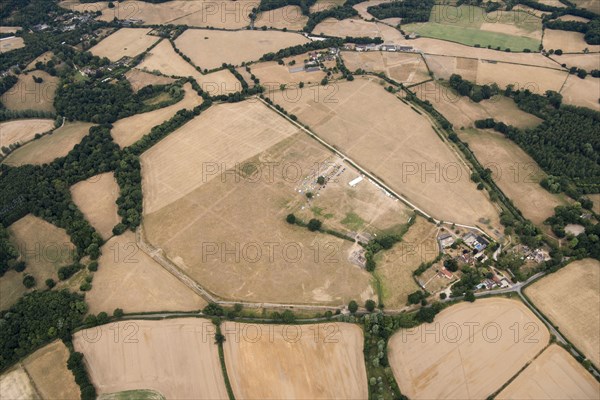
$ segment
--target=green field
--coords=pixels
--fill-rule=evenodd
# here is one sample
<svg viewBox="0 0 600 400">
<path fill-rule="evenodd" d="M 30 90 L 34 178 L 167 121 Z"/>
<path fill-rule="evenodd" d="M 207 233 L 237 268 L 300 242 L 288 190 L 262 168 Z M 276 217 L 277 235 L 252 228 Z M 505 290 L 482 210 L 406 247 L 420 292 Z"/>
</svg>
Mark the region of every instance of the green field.
<svg viewBox="0 0 600 400">
<path fill-rule="evenodd" d="M 429 22 L 403 25 L 401 28 L 407 33 L 415 32 L 421 36 L 426 37 L 451 41 L 471 46 L 490 47 L 494 49 L 521 51 L 528 49 L 536 52 L 541 41 L 542 24 L 540 19 L 536 17 L 521 11 L 498 11 L 487 14 L 481 7 L 467 6 L 456 7 L 444 5 L 438 5 L 433 8 Z"/>
</svg>

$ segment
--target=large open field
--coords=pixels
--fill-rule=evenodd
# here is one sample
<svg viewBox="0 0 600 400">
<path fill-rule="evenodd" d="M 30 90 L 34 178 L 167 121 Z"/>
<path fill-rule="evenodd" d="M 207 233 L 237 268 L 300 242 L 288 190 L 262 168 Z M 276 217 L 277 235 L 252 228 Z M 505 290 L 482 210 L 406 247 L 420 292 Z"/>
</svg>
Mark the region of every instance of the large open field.
<svg viewBox="0 0 600 400">
<path fill-rule="evenodd" d="M 283 48 L 307 43 L 308 39 L 299 34 L 275 31 L 225 31 L 189 29 L 177 38 L 175 42 L 178 48 L 191 59 L 194 64 L 204 69 L 212 69 L 220 66 L 224 63 L 238 65 L 245 61 L 252 61 L 257 60 L 263 55 L 270 52 L 275 52 Z"/>
<path fill-rule="evenodd" d="M 436 239 L 437 228 L 422 217 L 417 217 L 416 222 L 411 226 L 401 242 L 397 244 L 391 249 L 378 254 L 376 273 L 379 279 L 383 295 L 383 302 L 387 309 L 398 309 L 406 306 L 408 295 L 420 289 L 413 277 L 413 271 L 417 269 L 421 263 L 430 262 L 440 253 Z"/>
<path fill-rule="evenodd" d="M 539 18 L 521 11 L 504 11 L 487 14 L 483 8 L 465 5 L 458 7 L 453 7 L 446 5 L 438 5 L 433 7 L 429 22 L 402 25 L 402 29 L 406 32 L 414 32 L 422 36 L 456 42 L 471 46 L 476 46 L 509 49 L 513 51 L 521 51 L 525 49 L 536 51 L 542 39 L 542 24 Z"/>
<path fill-rule="evenodd" d="M 173 311 L 189 311 L 202 309 L 207 303 L 167 271 L 137 246 L 135 234 L 128 231 L 123 234 L 108 241 L 102 248 L 102 255 L 99 260 L 99 269 L 94 275 L 93 288 L 85 297 L 93 314 L 103 311 L 111 314 L 115 308 L 121 308 L 126 312 Z"/>
<path fill-rule="evenodd" d="M 36 400 L 40 398 L 27 374 L 23 368 L 19 365 L 12 368 L 0 376 L 0 393 L 2 394 L 2 398 L 11 399 L 27 400 L 32 399 Z"/>
<path fill-rule="evenodd" d="M 342 323 L 307 325 L 281 325 L 247 324 L 225 322 L 222 329 L 226 337 L 224 344 L 225 361 L 228 371 L 228 375 L 236 398 L 253 399 L 366 399 L 368 395 L 367 378 L 363 355 L 363 333 L 358 325 Z"/>
<path fill-rule="evenodd" d="M 35 135 L 50 131 L 54 128 L 54 121 L 50 119 L 24 119 L 4 122 L 0 123 L 0 153 L 2 147 L 8 147 L 13 144 L 20 143 L 22 144 L 31 140 L 35 137 Z"/>
<path fill-rule="evenodd" d="M 110 324 L 77 332 L 73 336 L 73 343 L 76 350 L 84 354 L 88 372 L 99 395 L 127 390 L 146 389 L 155 390 L 168 399 L 197 399 L 201 398 L 226 399 L 227 395 L 219 359 L 217 346 L 214 342 L 215 328 L 209 320 L 194 318 L 180 318 L 157 321 L 137 320 L 119 322 L 116 327 Z"/>
<path fill-rule="evenodd" d="M 175 132 L 141 156 L 142 165 L 145 215 L 144 225 L 149 242 L 161 249 L 183 272 L 220 297 L 251 301 L 342 304 L 354 297 L 363 301 L 373 296 L 369 274 L 349 261 L 351 242 L 287 224 L 284 218 L 306 199 L 303 189 L 315 176 L 315 168 L 328 164 L 331 154 L 261 103 L 247 102 L 214 106 Z"/>
<path fill-rule="evenodd" d="M 1 102 L 7 109 L 14 110 L 27 110 L 54 111 L 53 104 L 56 90 L 59 82 L 59 78 L 50 75 L 44 71 L 40 71 L 36 70 L 27 74 L 21 74 L 16 84 L 0 97 Z M 38 83 L 34 82 L 34 77 L 42 78 L 44 82 Z"/>
<path fill-rule="evenodd" d="M 56 158 L 65 156 L 72 150 L 74 146 L 80 142 L 83 137 L 87 135 L 92 124 L 85 122 L 68 122 L 62 127 L 57 129 L 50 135 L 46 135 L 23 146 L 16 150 L 8 156 L 4 162 L 9 165 L 14 166 L 20 166 L 26 164 L 32 164 L 39 165 L 52 162 Z"/>
<path fill-rule="evenodd" d="M 251 65 L 251 72 L 260 80 L 260 84 L 264 86 L 268 90 L 279 90 L 281 84 L 297 84 L 301 82 L 305 84 L 312 84 L 319 83 L 327 74 L 322 70 L 308 72 L 303 70 L 295 72 L 296 70 L 304 65 L 304 61 L 308 59 L 308 53 L 283 59 L 286 65 L 281 65 L 274 61 L 264 62 Z M 295 65 L 288 64 L 295 61 Z"/>
<path fill-rule="evenodd" d="M 300 7 L 296 6 L 285 6 L 280 8 L 259 13 L 255 21 L 254 26 L 259 27 L 265 26 L 280 29 L 286 28 L 289 30 L 301 31 L 308 21 L 308 17 L 302 14 Z"/>
<path fill-rule="evenodd" d="M 148 28 L 121 28 L 90 49 L 91 54 L 101 57 L 106 57 L 113 61 L 119 60 L 123 57 L 134 57 L 141 53 L 157 41 L 160 37 L 147 35 L 152 30 Z"/>
<path fill-rule="evenodd" d="M 113 227 L 120 222 L 120 218 L 117 213 L 118 209 L 116 201 L 119 196 L 120 189 L 116 181 L 112 172 L 98 175 L 83 181 L 77 183 L 70 188 L 72 196 L 74 202 L 83 213 L 86 218 L 91 224 L 105 240 L 111 237 Z"/>
<path fill-rule="evenodd" d="M 275 92 L 275 102 L 307 124 L 322 138 L 345 153 L 360 165 L 378 176 L 395 190 L 406 197 L 426 212 L 442 220 L 472 225 L 486 226 L 488 219 L 493 227 L 498 225 L 498 213 L 484 192 L 478 191 L 470 180 L 470 173 L 452 149 L 438 137 L 428 120 L 371 80 L 357 79 L 351 82 L 337 83 L 329 87 L 322 87 L 319 96 L 305 93 L 297 100 L 292 101 Z"/>
<path fill-rule="evenodd" d="M 362 69 L 366 71 L 379 73 L 384 72 L 387 77 L 401 83 L 408 85 L 419 83 L 430 79 L 429 72 L 422 56 L 418 54 L 389 52 L 373 52 L 343 52 L 342 57 L 347 68 L 351 71 Z"/>
<path fill-rule="evenodd" d="M 589 75 L 584 79 L 581 79 L 575 75 L 569 75 L 568 78 L 560 92 L 563 96 L 563 103 L 590 108 L 600 112 L 600 79 L 594 78 Z"/>
<path fill-rule="evenodd" d="M 180 55 L 176 53 L 169 41 L 163 40 L 148 53 L 142 62 L 136 67 L 150 71 L 158 71 L 165 75 L 187 77 L 191 76 L 196 80 L 203 90 L 213 96 L 242 90 L 241 89 L 241 84 L 229 70 L 223 70 L 207 74 L 202 74 L 196 70 L 193 66 L 183 59 Z"/>
<path fill-rule="evenodd" d="M 586 259 L 575 261 L 557 272 L 541 279 L 526 289 L 525 293 L 533 302 L 536 307 L 541 310 L 578 349 L 597 366 L 600 365 L 600 339 L 598 335 L 600 331 L 600 318 L 596 305 L 600 304 L 600 262 L 592 259 Z"/>
<path fill-rule="evenodd" d="M 590 45 L 585 42 L 583 33 L 559 30 L 546 29 L 544 32 L 543 45 L 546 50 L 554 49 L 555 50 L 560 49 L 565 53 L 583 53 L 586 48 L 591 52 L 596 52 L 600 51 L 600 45 Z"/>
<path fill-rule="evenodd" d="M 518 301 L 501 298 L 479 299 L 474 303 L 460 303 L 442 311 L 432 324 L 424 324 L 416 328 L 400 331 L 393 335 L 389 341 L 388 352 L 391 367 L 402 392 L 411 399 L 478 399 L 485 398 L 497 390 L 547 345 L 550 336 L 546 328 L 525 305 Z"/>
<path fill-rule="evenodd" d="M 584 69 L 589 72 L 595 70 L 600 69 L 600 55 L 594 53 L 592 54 L 563 54 L 559 56 L 555 54 L 551 56 L 551 58 L 561 64 L 566 64 L 567 69 L 573 66 Z"/>
<path fill-rule="evenodd" d="M 541 400 L 586 399 L 592 400 L 600 398 L 600 384 L 565 350 L 557 345 L 551 345 L 524 370 L 519 375 L 513 382 L 500 392 L 496 398 L 500 400 L 521 399 Z"/>
<path fill-rule="evenodd" d="M 577 6 L 581 8 L 585 8 L 596 13 L 596 14 L 600 14 L 600 4 L 598 1 L 594 0 L 573 0 L 573 1 Z"/>
<path fill-rule="evenodd" d="M 112 125 L 111 134 L 116 143 L 123 148 L 131 145 L 150 132 L 153 127 L 159 125 L 173 117 L 180 109 L 192 109 L 202 103 L 202 100 L 192 88 L 190 83 L 186 83 L 183 87 L 185 92 L 184 98 L 175 104 L 148 112 L 134 115 L 117 121 Z"/>
<path fill-rule="evenodd" d="M 143 71 L 134 68 L 128 71 L 125 75 L 132 87 L 135 92 L 139 91 L 142 88 L 149 85 L 163 85 L 168 84 L 174 82 L 174 79 L 168 77 L 157 75 Z"/>
<path fill-rule="evenodd" d="M 372 37 L 381 37 L 387 43 L 392 43 L 399 44 L 405 41 L 401 33 L 395 29 L 385 24 L 374 22 L 370 22 L 359 19 L 350 19 L 338 20 L 334 18 L 329 18 L 318 24 L 311 33 L 345 38 L 346 36 L 357 37 L 361 37 L 365 36 Z"/>
<path fill-rule="evenodd" d="M 25 43 L 22 37 L 8 37 L 6 38 L 0 38 L 0 53 L 4 53 L 17 49 L 25 47 Z"/>
<path fill-rule="evenodd" d="M 493 172 L 493 179 L 500 188 L 514 203 L 517 208 L 522 211 L 523 215 L 534 223 L 540 225 L 549 217 L 554 215 L 554 207 L 566 204 L 566 200 L 555 194 L 549 192 L 541 187 L 539 183 L 546 175 L 533 159 L 515 143 L 498 132 L 471 129 L 458 131 L 459 137 L 468 143 L 470 148 L 485 168 L 490 168 Z"/>
</svg>

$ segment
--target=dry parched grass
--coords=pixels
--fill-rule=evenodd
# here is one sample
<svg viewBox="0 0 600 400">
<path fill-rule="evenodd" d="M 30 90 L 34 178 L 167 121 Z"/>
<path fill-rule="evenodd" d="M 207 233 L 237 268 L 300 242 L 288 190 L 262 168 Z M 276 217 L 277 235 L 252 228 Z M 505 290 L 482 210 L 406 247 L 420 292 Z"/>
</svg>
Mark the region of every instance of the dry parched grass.
<svg viewBox="0 0 600 400">
<path fill-rule="evenodd" d="M 54 128 L 54 121 L 50 119 L 26 119 L 24 120 L 17 120 L 4 122 L 0 123 L 0 147 L 8 147 L 12 144 L 21 143 L 21 144 L 33 139 L 35 135 L 47 132 Z"/>
<path fill-rule="evenodd" d="M 148 28 L 121 28 L 90 49 L 91 54 L 101 57 L 106 57 L 115 62 L 123 57 L 134 57 L 141 53 L 161 38 L 147 34 L 152 30 Z"/>
</svg>

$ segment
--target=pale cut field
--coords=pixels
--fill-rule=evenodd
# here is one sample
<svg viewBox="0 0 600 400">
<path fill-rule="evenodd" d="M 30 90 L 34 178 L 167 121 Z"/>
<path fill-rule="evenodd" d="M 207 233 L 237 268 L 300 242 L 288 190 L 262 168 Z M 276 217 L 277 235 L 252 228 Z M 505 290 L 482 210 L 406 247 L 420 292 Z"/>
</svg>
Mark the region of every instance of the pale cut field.
<svg viewBox="0 0 600 400">
<path fill-rule="evenodd" d="M 585 8 L 596 13 L 596 14 L 600 14 L 600 3 L 596 0 L 573 0 L 574 3 L 580 8 Z"/>
<path fill-rule="evenodd" d="M 568 15 L 564 15 L 557 18 L 557 20 L 566 21 L 570 21 L 581 22 L 586 23 L 590 21 L 589 19 L 583 17 L 571 15 L 566 14 Z"/>
<path fill-rule="evenodd" d="M 235 398 L 259 399 L 366 399 L 368 395 L 367 377 L 363 353 L 363 334 L 359 325 L 344 323 L 297 325 L 242 324 L 227 321 L 223 324 L 222 329 L 226 337 L 224 344 L 225 362 Z"/>
<path fill-rule="evenodd" d="M 263 55 L 270 52 L 275 52 L 281 49 L 307 43 L 308 39 L 299 34 L 287 32 L 254 30 L 250 31 L 225 31 L 189 29 L 177 38 L 175 42 L 178 48 L 191 59 L 194 64 L 204 69 L 211 69 L 219 67 L 224 63 L 238 65 L 245 61 L 252 61 L 257 60 Z"/>
<path fill-rule="evenodd" d="M 25 47 L 25 43 L 22 37 L 10 37 L 8 38 L 4 38 L 0 39 L 0 54 L 9 52 L 10 51 Z"/>
<path fill-rule="evenodd" d="M 364 21 L 360 19 L 350 19 L 338 20 L 334 18 L 329 18 L 318 24 L 313 30 L 312 33 L 344 38 L 347 36 L 356 37 L 361 37 L 365 36 L 372 37 L 381 37 L 387 43 L 391 43 L 398 44 L 406 42 L 406 41 L 400 32 L 389 26 L 381 23 Z"/>
<path fill-rule="evenodd" d="M 228 169 L 258 154 L 298 131 L 296 127 L 283 121 L 281 117 L 271 111 L 261 103 L 245 101 L 233 104 L 213 106 L 171 134 L 142 155 L 141 160 L 143 173 L 144 213 L 150 214 L 174 202 L 204 184 L 210 179 L 219 178 L 218 174 L 205 175 L 206 163 L 224 164 Z"/>
<path fill-rule="evenodd" d="M 20 27 L 2 26 L 0 26 L 0 33 L 15 33 L 22 28 Z"/>
<path fill-rule="evenodd" d="M 497 83 L 502 89 L 511 84 L 516 88 L 528 89 L 532 92 L 540 94 L 544 94 L 547 90 L 559 91 L 568 76 L 568 72 L 562 70 L 519 65 L 509 65 L 497 63 L 483 62 L 478 63 L 476 83 L 479 85 Z"/>
<path fill-rule="evenodd" d="M 69 357 L 69 351 L 62 341 L 57 340 L 45 346 L 26 358 L 23 362 L 23 366 L 35 384 L 35 388 L 42 399 L 80 399 L 80 390 L 71 371 L 67 367 L 67 361 Z"/>
<path fill-rule="evenodd" d="M 241 84 L 229 70 L 222 70 L 215 72 L 206 74 L 202 74 L 177 54 L 169 41 L 163 40 L 148 53 L 142 62 L 136 67 L 138 68 L 150 71 L 158 71 L 165 75 L 185 77 L 193 77 L 201 87 L 203 91 L 207 92 L 212 96 L 241 91 Z"/>
<path fill-rule="evenodd" d="M 106 57 L 113 61 L 117 61 L 123 57 L 134 57 L 143 52 L 149 47 L 160 39 L 159 37 L 147 35 L 153 29 L 147 28 L 122 28 L 107 37 L 95 46 L 90 49 L 91 54 L 101 57 Z"/>
<path fill-rule="evenodd" d="M 73 201 L 82 212 L 85 217 L 101 236 L 105 241 L 112 236 L 112 230 L 120 221 L 116 201 L 120 193 L 120 188 L 116 181 L 112 172 L 95 176 L 83 181 L 77 183 L 70 188 Z"/>
<path fill-rule="evenodd" d="M 474 122 L 481 119 L 492 118 L 510 125 L 523 129 L 532 128 L 540 124 L 543 120 L 533 115 L 525 112 L 519 109 L 512 99 L 501 96 L 496 96 L 490 99 L 482 101 L 478 103 L 474 102 L 465 96 L 461 96 L 446 85 L 435 80 L 435 82 L 427 82 L 411 88 L 411 89 L 421 100 L 430 102 L 436 110 L 452 123 L 455 129 L 462 128 L 469 128 L 474 127 Z"/>
<path fill-rule="evenodd" d="M 67 122 L 64 126 L 57 129 L 50 135 L 46 135 L 21 147 L 9 155 L 3 163 L 13 166 L 19 166 L 27 164 L 41 165 L 51 162 L 57 158 L 66 156 L 89 132 L 93 124 L 85 122 Z"/>
<path fill-rule="evenodd" d="M 554 343 L 549 347 L 538 357 L 505 388 L 495 397 L 500 400 L 520 399 L 543 400 L 585 399 L 594 400 L 600 398 L 600 384 L 564 349 Z"/>
<path fill-rule="evenodd" d="M 152 128 L 165 122 L 174 116 L 180 109 L 192 109 L 202 103 L 202 100 L 193 89 L 190 83 L 186 83 L 183 87 L 185 93 L 184 98 L 175 104 L 148 112 L 139 114 L 124 118 L 115 122 L 111 130 L 111 134 L 115 142 L 122 148 L 132 145 L 144 136 L 150 132 Z"/>
<path fill-rule="evenodd" d="M 148 241 L 169 257 L 181 271 L 221 298 L 235 300 L 303 304 L 345 304 L 354 297 L 359 303 L 374 297 L 370 274 L 350 262 L 349 257 L 354 244 L 338 238 L 288 224 L 285 219 L 306 196 L 299 191 L 307 177 L 314 177 L 314 168 L 330 158 L 332 154 L 303 133 L 292 134 L 297 130 L 270 110 L 261 111 L 262 104 L 244 102 L 217 106 L 214 114 L 204 113 L 204 125 L 222 127 L 216 137 L 211 133 L 214 128 L 204 129 L 199 124 L 185 128 L 186 136 L 170 136 L 142 156 L 143 189 L 160 195 L 160 202 L 167 198 L 170 203 L 143 218 Z M 174 178 L 157 179 L 146 171 L 147 164 L 156 169 L 162 165 L 171 166 L 166 172 L 188 183 L 197 182 L 190 193 L 184 196 Z M 177 154 L 179 147 L 185 148 L 175 163 L 163 164 L 164 156 L 157 162 L 157 156 L 151 152 Z M 204 132 L 198 139 L 188 139 L 197 132 Z M 284 132 L 269 132 L 276 127 Z M 285 130 L 290 130 L 292 136 L 287 136 Z M 229 132 L 242 132 L 234 136 Z M 202 165 L 210 167 L 203 171 Z"/>
<path fill-rule="evenodd" d="M 583 33 L 559 30 L 545 29 L 543 41 L 544 48 L 548 50 L 553 49 L 560 49 L 565 53 L 583 53 L 586 48 L 591 52 L 600 52 L 600 45 L 590 45 L 585 42 Z"/>
<path fill-rule="evenodd" d="M 542 311 L 578 349 L 597 366 L 600 365 L 600 338 L 598 334 L 600 330 L 600 316 L 596 307 L 590 306 L 600 304 L 600 262 L 592 259 L 575 261 L 558 271 L 538 281 L 524 291 L 537 308 Z"/>
<path fill-rule="evenodd" d="M 563 103 L 584 107 L 600 111 L 600 105 L 599 101 L 600 97 L 600 79 L 592 77 L 588 75 L 585 79 L 581 79 L 574 75 L 569 75 L 569 76 L 565 84 L 560 93 L 563 95 Z"/>
<path fill-rule="evenodd" d="M 35 64 L 38 62 L 46 63 L 54 57 L 54 56 L 53 52 L 49 51 L 47 51 L 36 58 L 30 63 L 26 66 L 26 70 L 35 69 Z"/>
<path fill-rule="evenodd" d="M 498 226 L 499 220 L 498 213 L 485 193 L 477 190 L 470 178 L 470 173 L 455 152 L 439 138 L 428 120 L 371 80 L 357 79 L 351 82 L 336 83 L 333 87 L 323 88 L 318 96 L 304 95 L 296 101 L 286 101 L 280 93 L 275 93 L 275 102 L 309 126 L 326 141 L 340 149 L 360 165 L 378 176 L 387 184 L 426 212 L 441 220 L 472 225 L 481 224 L 480 219 L 489 220 L 492 226 Z M 426 175 L 425 171 L 438 171 L 438 175 L 432 174 Z M 445 207 L 438 207 L 441 202 Z"/>
<path fill-rule="evenodd" d="M 302 14 L 300 7 L 296 6 L 285 6 L 280 8 L 259 13 L 254 25 L 256 27 L 260 27 L 264 26 L 279 29 L 285 29 L 296 31 L 301 31 L 308 21 L 308 17 Z"/>
<path fill-rule="evenodd" d="M 463 131 L 458 131 L 461 139 L 466 141 L 476 157 L 484 167 L 492 169 L 494 181 L 522 213 L 535 224 L 542 225 L 545 220 L 554 214 L 554 208 L 568 203 L 558 195 L 553 194 L 542 188 L 539 183 L 546 175 L 533 159 L 515 143 L 498 132 L 471 129 Z"/>
<path fill-rule="evenodd" d="M 518 301 L 502 298 L 478 299 L 475 303 L 462 303 L 449 307 L 438 314 L 432 324 L 423 324 L 416 328 L 397 332 L 389 339 L 388 352 L 391 367 L 402 393 L 412 399 L 478 399 L 485 398 L 497 390 L 548 344 L 550 336 L 546 328 L 525 305 Z M 519 338 L 515 341 L 514 330 L 515 322 L 519 330 Z"/>
<path fill-rule="evenodd" d="M 17 120 L 4 122 L 0 123 L 0 147 L 8 147 L 13 144 L 20 143 L 22 144 L 31 140 L 34 139 L 35 135 L 47 132 L 54 128 L 54 121 L 50 119 L 25 119 L 21 120 Z"/>
<path fill-rule="evenodd" d="M 351 71 L 355 71 L 360 68 L 367 71 L 379 73 L 384 72 L 386 76 L 398 82 L 405 84 L 414 84 L 428 80 L 430 78 L 427 66 L 421 55 L 409 53 L 385 52 L 369 52 L 343 52 L 342 57 L 347 68 Z"/>
<path fill-rule="evenodd" d="M 402 241 L 389 250 L 383 252 L 377 258 L 377 267 L 375 273 L 380 278 L 383 294 L 383 302 L 387 309 L 399 309 L 405 306 L 408 300 L 408 295 L 420 289 L 413 277 L 413 271 L 417 269 L 421 263 L 429 262 L 435 259 L 439 252 L 436 236 L 438 228 L 421 217 L 413 217 L 417 219 L 404 236 Z"/>
<path fill-rule="evenodd" d="M 23 368 L 19 365 L 6 372 L 0 376 L 0 392 L 2 395 L 2 399 L 15 400 L 19 399 L 27 400 L 34 399 L 36 400 L 40 398 L 27 374 Z"/>
<path fill-rule="evenodd" d="M 298 84 L 303 81 L 306 84 L 320 83 L 323 78 L 326 77 L 326 73 L 322 70 L 311 72 L 300 71 L 299 73 L 289 71 L 304 65 L 304 60 L 308 60 L 308 53 L 299 55 L 283 59 L 286 65 L 279 65 L 276 61 L 262 62 L 251 65 L 251 72 L 260 80 L 260 84 L 269 90 L 279 90 L 281 84 Z M 288 65 L 291 61 L 296 61 L 295 65 Z"/>
<path fill-rule="evenodd" d="M 160 311 L 192 311 L 202 309 L 207 303 L 199 296 L 172 275 L 137 246 L 135 233 L 127 230 L 125 233 L 108 241 L 103 247 L 98 270 L 94 275 L 93 287 L 91 291 L 86 294 L 86 301 L 89 305 L 91 313 L 96 314 L 103 311 L 111 314 L 117 308 L 122 308 L 126 313 Z"/>
<path fill-rule="evenodd" d="M 28 291 L 22 283 L 23 278 L 23 274 L 9 269 L 0 279 L 0 292 L 3 296 L 0 296 L 0 310 L 5 310 L 9 308 L 13 305 Z"/>
<path fill-rule="evenodd" d="M 560 56 L 555 54 L 550 57 L 560 64 L 566 64 L 566 67 L 569 68 L 573 66 L 584 69 L 589 73 L 593 70 L 600 70 L 600 54 L 595 53 L 593 54 L 564 54 Z"/>
<path fill-rule="evenodd" d="M 164 85 L 172 83 L 176 80 L 172 78 L 156 75 L 137 69 L 133 68 L 126 73 L 125 76 L 130 83 L 134 92 L 138 91 L 142 88 L 149 85 Z"/>
<path fill-rule="evenodd" d="M 554 7 L 565 8 L 566 6 L 558 0 L 538 0 L 539 3 Z"/>
<path fill-rule="evenodd" d="M 368 20 L 375 18 L 375 17 L 367 12 L 367 8 L 378 5 L 384 3 L 390 2 L 392 0 L 370 0 L 354 5 L 353 7 L 359 14 L 363 19 Z"/>
<path fill-rule="evenodd" d="M 433 73 L 435 78 L 448 80 L 452 74 L 459 74 L 465 79 L 475 83 L 477 76 L 477 71 L 479 63 L 477 59 L 457 57 L 452 57 L 441 55 L 423 55 L 429 68 Z"/>
<path fill-rule="evenodd" d="M 314 5 L 310 7 L 310 14 L 323 11 L 339 6 L 343 5 L 345 2 L 345 0 L 317 0 Z"/>
<path fill-rule="evenodd" d="M 195 318 L 179 318 L 158 321 L 136 320 L 118 322 L 116 329 L 113 323 L 77 332 L 73 336 L 73 343 L 76 350 L 84 354 L 88 373 L 99 395 L 129 390 L 150 389 L 161 393 L 165 398 L 182 399 L 228 399 L 218 353 L 218 348 L 214 341 L 215 329 L 210 320 Z"/>
<path fill-rule="evenodd" d="M 59 82 L 59 78 L 50 75 L 44 71 L 37 70 L 28 73 L 19 75 L 17 83 L 10 89 L 2 95 L 0 99 L 6 108 L 10 110 L 23 110 L 54 111 L 53 104 L 56 90 Z M 42 83 L 34 83 L 33 76 L 44 79 Z"/>
</svg>

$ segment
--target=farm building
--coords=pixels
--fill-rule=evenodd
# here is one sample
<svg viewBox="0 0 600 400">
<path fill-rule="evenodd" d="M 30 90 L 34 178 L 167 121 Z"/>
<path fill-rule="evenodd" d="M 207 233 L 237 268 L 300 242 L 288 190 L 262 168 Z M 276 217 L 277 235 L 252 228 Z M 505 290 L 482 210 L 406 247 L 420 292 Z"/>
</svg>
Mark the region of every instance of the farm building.
<svg viewBox="0 0 600 400">
<path fill-rule="evenodd" d="M 455 242 L 455 238 L 450 234 L 446 233 L 439 236 L 438 237 L 438 241 L 440 249 L 440 251 L 442 251 L 446 248 L 450 247 Z"/>
</svg>

